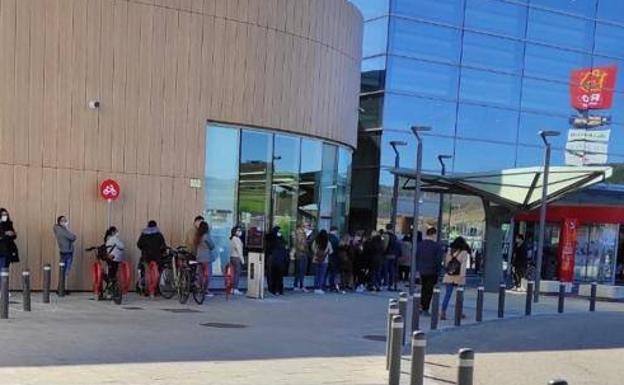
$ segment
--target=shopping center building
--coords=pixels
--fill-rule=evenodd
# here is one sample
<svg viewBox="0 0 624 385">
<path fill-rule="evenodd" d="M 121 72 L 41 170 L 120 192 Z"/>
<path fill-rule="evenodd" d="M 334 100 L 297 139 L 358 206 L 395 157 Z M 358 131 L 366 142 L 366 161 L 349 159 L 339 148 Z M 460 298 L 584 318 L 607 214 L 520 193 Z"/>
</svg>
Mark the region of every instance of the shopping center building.
<svg viewBox="0 0 624 385">
<path fill-rule="evenodd" d="M 365 19 L 360 105 L 361 109 L 357 151 L 354 155 L 351 228 L 379 228 L 390 221 L 395 153 L 390 145 L 391 141 L 403 141 L 408 145 L 398 147 L 400 167 L 415 169 L 416 141 L 409 126 L 430 126 L 432 131 L 424 134 L 423 170 L 431 175 L 442 171 L 437 155 L 451 155 L 445 162 L 448 174 L 471 173 L 543 165 L 543 144 L 538 134 L 539 130 L 558 130 L 562 135 L 550 139 L 553 145 L 552 165 L 612 165 L 624 162 L 624 20 L 624 2 L 617 0 L 570 1 L 566 0 L 421 0 L 351 0 L 358 6 Z M 617 268 L 615 255 L 622 249 L 619 233 L 624 218 L 583 216 L 576 219 L 586 228 L 579 233 L 577 261 L 587 260 L 585 253 L 597 261 L 585 265 L 609 264 L 605 267 L 585 269 L 581 278 L 612 282 Z M 443 236 L 448 239 L 458 235 L 465 235 L 474 247 L 480 248 L 484 232 L 484 213 L 479 199 L 453 196 L 444 207 Z M 575 105 L 571 89 L 582 85 L 587 79 L 574 80 L 575 73 L 611 76 L 604 86 L 596 76 L 592 80 L 611 95 L 612 103 L 581 112 Z M 599 196 L 608 198 L 591 202 L 571 198 L 568 206 L 600 206 L 605 214 L 615 206 L 624 206 L 624 196 L 618 187 L 606 187 Z M 409 190 L 402 190 L 399 198 L 397 223 L 400 231 L 407 232 L 412 224 L 413 199 Z M 422 197 L 424 216 L 421 223 L 435 224 L 438 211 L 436 194 L 426 194 Z M 557 244 L 564 217 L 553 214 L 549 218 L 550 234 L 548 244 Z M 529 214 L 519 219 L 517 230 L 533 234 L 535 215 Z M 579 117 L 595 117 L 601 122 L 595 126 L 578 121 Z M 601 137 L 596 144 L 586 138 L 587 131 L 597 131 Z M 583 245 L 597 245 L 590 254 Z M 583 140 L 577 142 L 579 131 Z M 624 264 L 621 255 L 618 264 Z"/>
<path fill-rule="evenodd" d="M 349 201 L 351 153 L 356 147 L 362 28 L 362 15 L 347 0 L 179 1 L 102 0 L 94 1 L 31 1 L 9 0 L 1 2 L 0 32 L 2 88 L 0 98 L 0 205 L 10 211 L 18 236 L 21 263 L 12 265 L 11 286 L 19 287 L 19 272 L 30 268 L 34 288 L 40 288 L 42 265 L 52 263 L 55 271 L 58 258 L 52 227 L 59 215 L 68 215 L 71 229 L 78 234 L 74 266 L 68 282 L 69 289 L 90 289 L 92 256 L 83 253 L 84 247 L 101 243 L 107 223 L 107 204 L 97 190 L 103 179 L 115 179 L 121 187 L 120 198 L 111 204 L 111 224 L 118 226 L 130 264 L 135 265 L 140 255 L 135 242 L 149 218 L 157 221 L 169 244 L 180 245 L 195 216 L 202 213 L 211 225 L 220 249 L 215 271 L 228 256 L 226 237 L 235 222 L 261 233 L 278 224 L 289 232 L 297 220 L 316 227 L 345 226 Z"/>
</svg>

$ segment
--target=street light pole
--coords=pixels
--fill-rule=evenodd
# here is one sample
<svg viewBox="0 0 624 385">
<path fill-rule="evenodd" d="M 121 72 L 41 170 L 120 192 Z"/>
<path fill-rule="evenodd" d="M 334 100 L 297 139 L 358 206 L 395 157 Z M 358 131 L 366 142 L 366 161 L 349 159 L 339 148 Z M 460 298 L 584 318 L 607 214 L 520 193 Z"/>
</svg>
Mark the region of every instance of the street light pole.
<svg viewBox="0 0 624 385">
<path fill-rule="evenodd" d="M 439 206 L 437 222 L 437 242 L 439 245 L 441 241 L 442 231 L 443 213 L 444 197 L 444 193 L 440 192 L 439 195 Z M 446 173 L 446 169 L 444 161 L 446 159 L 450 159 L 453 157 L 450 155 L 438 155 L 438 160 L 441 166 L 441 174 L 443 177 Z"/>
<path fill-rule="evenodd" d="M 412 250 L 412 257 L 410 262 L 409 293 L 411 297 L 414 293 L 416 269 L 417 248 L 418 234 L 420 197 L 421 187 L 422 155 L 422 139 L 419 133 L 423 132 L 430 131 L 432 127 L 416 126 L 412 126 L 411 129 L 417 140 L 417 158 L 416 167 L 415 190 L 414 200 L 413 217 Z"/>
<path fill-rule="evenodd" d="M 547 207 L 548 187 L 548 177 L 550 165 L 551 149 L 551 145 L 546 138 L 560 135 L 559 131 L 540 131 L 539 134 L 545 145 L 545 151 L 543 172 L 542 193 L 542 198 L 540 210 L 538 241 L 536 264 L 536 271 L 534 297 L 533 299 L 535 303 L 539 302 L 540 291 L 540 287 L 542 268 L 543 252 L 545 232 L 546 212 Z"/>
<path fill-rule="evenodd" d="M 396 224 L 398 205 L 399 178 L 395 173 L 394 178 L 393 193 L 391 206 L 391 226 L 393 230 L 396 234 Z M 394 150 L 395 156 L 395 164 L 394 166 L 397 170 L 400 166 L 400 155 L 397 148 L 399 146 L 404 146 L 408 144 L 403 141 L 391 141 L 390 144 Z"/>
</svg>

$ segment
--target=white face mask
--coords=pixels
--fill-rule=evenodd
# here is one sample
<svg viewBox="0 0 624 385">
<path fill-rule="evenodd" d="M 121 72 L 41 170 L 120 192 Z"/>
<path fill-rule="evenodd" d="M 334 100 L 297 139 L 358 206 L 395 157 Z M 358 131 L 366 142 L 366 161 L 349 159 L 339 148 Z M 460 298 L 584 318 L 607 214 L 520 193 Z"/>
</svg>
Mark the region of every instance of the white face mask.
<svg viewBox="0 0 624 385">
<path fill-rule="evenodd" d="M 235 234 L 237 237 L 241 237 L 242 236 L 242 232 L 239 230 L 238 231 L 237 230 Z"/>
<path fill-rule="evenodd" d="M 0 221 L 5 222 L 9 221 L 8 220 L 8 216 L 7 215 L 3 215 L 0 217 Z"/>
<path fill-rule="evenodd" d="M 61 225 L 65 227 L 68 227 L 69 223 L 69 221 L 67 220 L 62 222 L 61 221 Z"/>
</svg>

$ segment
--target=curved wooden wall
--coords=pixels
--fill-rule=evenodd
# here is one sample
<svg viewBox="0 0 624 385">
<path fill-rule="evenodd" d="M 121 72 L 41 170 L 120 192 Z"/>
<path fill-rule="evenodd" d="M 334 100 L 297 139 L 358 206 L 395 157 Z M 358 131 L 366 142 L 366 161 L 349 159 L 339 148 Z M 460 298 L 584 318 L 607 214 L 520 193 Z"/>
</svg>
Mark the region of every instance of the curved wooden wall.
<svg viewBox="0 0 624 385">
<path fill-rule="evenodd" d="M 320 137 L 355 147 L 360 68 L 361 16 L 346 0 L 0 0 L 0 81 L 0 206 L 9 208 L 17 227 L 22 263 L 12 266 L 12 287 L 18 287 L 19 271 L 30 267 L 35 289 L 41 286 L 41 265 L 58 261 L 57 250 L 51 229 L 57 215 L 69 215 L 72 229 L 79 234 L 73 272 L 68 282 L 71 289 L 88 289 L 90 285 L 89 267 L 91 259 L 80 250 L 101 240 L 106 225 L 106 205 L 97 194 L 97 183 L 109 177 L 121 181 L 122 197 L 113 207 L 113 223 L 119 227 L 133 263 L 139 257 L 134 243 L 148 218 L 157 220 L 170 243 L 179 244 L 193 217 L 203 208 L 203 190 L 189 187 L 189 178 L 203 178 L 205 127 L 207 120 L 270 128 Z M 96 99 L 101 102 L 100 110 L 89 110 L 87 101 Z"/>
</svg>

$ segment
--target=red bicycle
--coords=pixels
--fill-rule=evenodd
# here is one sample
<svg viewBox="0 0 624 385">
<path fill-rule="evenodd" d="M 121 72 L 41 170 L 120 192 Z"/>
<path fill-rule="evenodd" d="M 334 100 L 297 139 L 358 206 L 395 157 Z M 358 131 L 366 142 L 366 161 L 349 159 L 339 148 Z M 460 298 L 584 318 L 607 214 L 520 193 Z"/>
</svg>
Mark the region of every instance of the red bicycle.
<svg viewBox="0 0 624 385">
<path fill-rule="evenodd" d="M 119 306 L 122 302 L 123 292 L 127 292 L 130 284 L 129 265 L 125 262 L 115 262 L 110 255 L 112 247 L 104 245 L 88 247 L 85 251 L 90 252 L 94 252 L 95 260 L 92 265 L 92 287 L 97 299 L 100 300 L 109 299 Z M 105 262 L 107 266 L 107 272 L 105 273 L 101 263 Z"/>
</svg>

